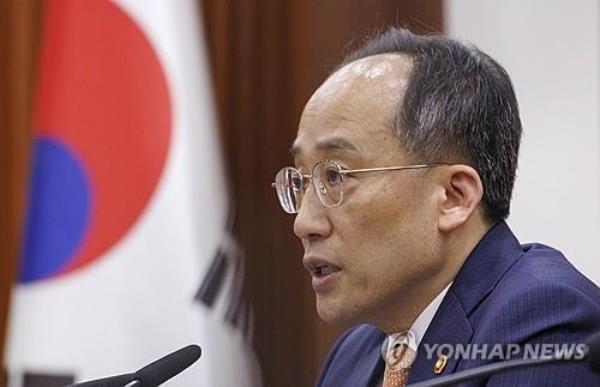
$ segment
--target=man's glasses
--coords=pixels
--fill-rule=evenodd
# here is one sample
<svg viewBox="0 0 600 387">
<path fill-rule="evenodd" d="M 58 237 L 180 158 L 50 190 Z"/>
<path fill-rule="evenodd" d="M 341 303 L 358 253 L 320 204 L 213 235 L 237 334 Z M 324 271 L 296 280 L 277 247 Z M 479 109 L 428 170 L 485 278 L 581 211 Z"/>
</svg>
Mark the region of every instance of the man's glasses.
<svg viewBox="0 0 600 387">
<path fill-rule="evenodd" d="M 446 163 L 436 163 L 412 165 L 357 169 L 351 170 L 342 168 L 340 165 L 333 161 L 327 160 L 322 160 L 315 164 L 310 175 L 304 175 L 294 167 L 286 167 L 282 169 L 276 174 L 275 181 L 272 185 L 276 190 L 279 201 L 284 211 L 290 214 L 295 214 L 299 212 L 302 201 L 310 180 L 312 180 L 315 191 L 322 204 L 326 207 L 334 207 L 338 206 L 342 203 L 344 195 L 344 184 L 345 176 L 355 174 L 372 172 L 406 170 L 421 169 L 429 168 L 441 165 L 450 165 Z"/>
</svg>

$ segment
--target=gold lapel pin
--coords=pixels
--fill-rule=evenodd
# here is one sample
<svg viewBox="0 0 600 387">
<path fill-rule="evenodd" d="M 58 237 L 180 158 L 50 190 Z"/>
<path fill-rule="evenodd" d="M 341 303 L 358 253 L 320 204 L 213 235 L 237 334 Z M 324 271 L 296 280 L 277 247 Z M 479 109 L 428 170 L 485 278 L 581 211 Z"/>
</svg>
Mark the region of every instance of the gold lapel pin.
<svg viewBox="0 0 600 387">
<path fill-rule="evenodd" d="M 439 355 L 438 359 L 437 360 L 434 365 L 434 369 L 433 369 L 435 374 L 441 374 L 445 368 L 447 364 L 449 358 L 445 355 Z"/>
</svg>

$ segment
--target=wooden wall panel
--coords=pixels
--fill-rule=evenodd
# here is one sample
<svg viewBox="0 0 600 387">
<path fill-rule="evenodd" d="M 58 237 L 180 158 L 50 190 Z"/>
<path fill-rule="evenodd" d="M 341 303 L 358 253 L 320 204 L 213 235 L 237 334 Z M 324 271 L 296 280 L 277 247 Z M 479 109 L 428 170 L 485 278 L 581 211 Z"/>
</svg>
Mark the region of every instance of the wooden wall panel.
<svg viewBox="0 0 600 387">
<path fill-rule="evenodd" d="M 20 250 L 24 220 L 31 134 L 30 117 L 37 45 L 42 4 L 38 1 L 28 0 L 19 1 L 1 0 L 0 5 L 0 350 L 4 348 L 11 288 L 17 271 L 17 260 Z M 0 354 L 2 369 L 0 377 L 0 386 L 5 385 L 6 377 L 4 370 L 4 350 Z"/>
</svg>

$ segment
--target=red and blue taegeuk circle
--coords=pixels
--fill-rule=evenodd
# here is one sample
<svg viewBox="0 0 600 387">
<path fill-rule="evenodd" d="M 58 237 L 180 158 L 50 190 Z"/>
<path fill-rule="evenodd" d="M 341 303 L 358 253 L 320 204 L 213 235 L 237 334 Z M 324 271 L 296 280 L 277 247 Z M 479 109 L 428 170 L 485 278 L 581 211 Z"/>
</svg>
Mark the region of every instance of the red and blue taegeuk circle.
<svg viewBox="0 0 600 387">
<path fill-rule="evenodd" d="M 166 78 L 156 53 L 141 29 L 116 4 L 101 0 L 51 0 L 46 3 L 45 22 L 34 115 L 35 140 L 27 222 L 20 280 L 27 283 L 60 276 L 83 267 L 100 258 L 130 230 L 149 202 L 157 186 L 167 158 L 171 135 L 171 107 Z"/>
</svg>

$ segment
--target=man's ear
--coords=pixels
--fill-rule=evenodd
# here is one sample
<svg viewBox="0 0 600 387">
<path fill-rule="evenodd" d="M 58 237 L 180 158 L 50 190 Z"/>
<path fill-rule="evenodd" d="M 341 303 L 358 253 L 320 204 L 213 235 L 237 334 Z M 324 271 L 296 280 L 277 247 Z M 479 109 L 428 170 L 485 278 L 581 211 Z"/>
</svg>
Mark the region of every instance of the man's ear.
<svg viewBox="0 0 600 387">
<path fill-rule="evenodd" d="M 440 208 L 438 224 L 440 231 L 446 232 L 451 231 L 463 225 L 476 211 L 483 197 L 483 186 L 480 177 L 476 170 L 469 166 L 460 164 L 452 165 L 445 169 L 442 177 L 445 191 L 444 196 L 440 204 Z"/>
</svg>

